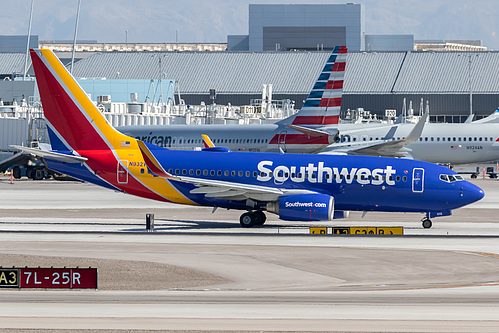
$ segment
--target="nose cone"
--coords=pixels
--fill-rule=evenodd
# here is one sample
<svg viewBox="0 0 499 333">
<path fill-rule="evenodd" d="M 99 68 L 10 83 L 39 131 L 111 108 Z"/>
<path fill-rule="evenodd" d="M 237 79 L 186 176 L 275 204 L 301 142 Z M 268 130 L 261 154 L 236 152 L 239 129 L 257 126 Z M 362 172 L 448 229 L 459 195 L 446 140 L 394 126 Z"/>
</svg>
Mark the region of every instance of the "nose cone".
<svg viewBox="0 0 499 333">
<path fill-rule="evenodd" d="M 466 205 L 473 203 L 482 199 L 485 195 L 483 190 L 479 187 L 471 183 L 466 181 L 467 182 L 464 182 L 462 187 L 461 196 L 463 200 L 463 206 Z"/>
</svg>

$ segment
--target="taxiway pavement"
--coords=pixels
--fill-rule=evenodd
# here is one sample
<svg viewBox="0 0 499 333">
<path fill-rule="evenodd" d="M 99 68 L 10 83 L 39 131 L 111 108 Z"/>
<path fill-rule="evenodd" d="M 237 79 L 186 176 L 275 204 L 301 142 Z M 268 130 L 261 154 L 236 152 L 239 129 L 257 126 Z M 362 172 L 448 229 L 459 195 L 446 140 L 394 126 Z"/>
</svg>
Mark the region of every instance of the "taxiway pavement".
<svg viewBox="0 0 499 333">
<path fill-rule="evenodd" d="M 240 213 L 235 211 L 218 211 L 211 215 L 211 209 L 180 206 L 144 200 L 81 183 L 45 181 L 18 181 L 11 185 L 6 177 L 0 180 L 0 266 L 95 264 L 103 281 L 98 290 L 0 290 L 0 322 L 3 329 L 71 329 L 249 331 L 464 332 L 498 332 L 499 323 L 499 182 L 492 180 L 475 180 L 487 193 L 483 201 L 455 212 L 453 216 L 434 220 L 434 227 L 428 231 L 421 227 L 418 214 L 369 214 L 363 219 L 354 213 L 348 220 L 319 225 L 399 225 L 405 227 L 406 236 L 352 236 L 308 235 L 308 224 L 283 222 L 271 217 L 262 228 L 242 229 L 237 221 Z M 155 213 L 156 232 L 145 232 L 145 213 Z"/>
</svg>

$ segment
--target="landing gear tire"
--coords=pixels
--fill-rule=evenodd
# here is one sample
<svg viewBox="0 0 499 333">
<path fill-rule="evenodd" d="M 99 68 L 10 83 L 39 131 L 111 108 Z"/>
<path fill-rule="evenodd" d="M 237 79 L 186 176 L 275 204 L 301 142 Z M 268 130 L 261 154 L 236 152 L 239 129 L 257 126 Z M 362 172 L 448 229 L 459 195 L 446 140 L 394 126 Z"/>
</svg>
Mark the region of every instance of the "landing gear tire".
<svg viewBox="0 0 499 333">
<path fill-rule="evenodd" d="M 266 221 L 266 216 L 264 212 L 262 211 L 255 211 L 253 213 L 256 218 L 255 225 L 263 225 Z"/>
<path fill-rule="evenodd" d="M 254 226 L 256 221 L 255 220 L 255 215 L 251 212 L 247 212 L 243 214 L 242 214 L 240 218 L 240 223 L 242 227 L 246 228 L 250 228 Z"/>
<path fill-rule="evenodd" d="M 13 178 L 18 179 L 20 179 L 22 176 L 20 168 L 17 166 L 15 166 L 12 171 L 13 175 Z"/>
<path fill-rule="evenodd" d="M 30 166 L 29 165 L 26 169 L 26 177 L 30 179 L 34 178 L 33 177 L 33 172 L 34 168 Z"/>
<path fill-rule="evenodd" d="M 423 228 L 428 229 L 432 227 L 432 221 L 430 219 L 426 218 L 422 220 L 422 224 Z"/>
</svg>

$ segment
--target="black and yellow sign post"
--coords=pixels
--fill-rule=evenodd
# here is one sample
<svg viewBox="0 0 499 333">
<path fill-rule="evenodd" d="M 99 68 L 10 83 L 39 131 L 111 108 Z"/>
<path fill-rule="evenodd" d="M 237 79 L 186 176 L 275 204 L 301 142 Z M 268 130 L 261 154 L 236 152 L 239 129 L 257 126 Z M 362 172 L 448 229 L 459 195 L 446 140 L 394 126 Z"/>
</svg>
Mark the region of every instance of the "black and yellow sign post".
<svg viewBox="0 0 499 333">
<path fill-rule="evenodd" d="M 394 235 L 403 235 L 403 227 L 398 227 L 332 227 L 331 230 L 332 235 Z M 328 234 L 328 227 L 310 227 L 310 234 Z"/>
<path fill-rule="evenodd" d="M 19 288 L 19 269 L 13 268 L 8 269 L 4 268 L 0 268 L 0 287 L 3 288 Z"/>
</svg>

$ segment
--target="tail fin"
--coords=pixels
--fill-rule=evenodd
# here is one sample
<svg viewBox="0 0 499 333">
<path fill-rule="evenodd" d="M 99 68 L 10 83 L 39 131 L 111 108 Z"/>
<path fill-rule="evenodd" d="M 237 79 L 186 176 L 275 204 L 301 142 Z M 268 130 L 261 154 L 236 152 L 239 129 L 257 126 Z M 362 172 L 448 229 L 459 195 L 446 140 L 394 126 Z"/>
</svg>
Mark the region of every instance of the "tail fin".
<svg viewBox="0 0 499 333">
<path fill-rule="evenodd" d="M 302 108 L 294 115 L 279 122 L 279 124 L 289 124 L 307 126 L 321 126 L 334 125 L 338 124 L 340 114 L 344 75 L 347 50 L 346 46 L 336 46 L 332 52 L 306 100 Z"/>
<path fill-rule="evenodd" d="M 127 193 L 147 198 L 164 201 L 172 201 L 180 203 L 195 204 L 172 185 L 163 179 L 159 181 L 145 171 L 145 163 L 136 139 L 127 136 L 117 131 L 110 125 L 71 75 L 55 55 L 49 49 L 31 50 L 31 56 L 47 125 L 51 131 L 51 142 L 55 145 L 57 150 L 68 150 L 74 155 L 83 157 L 81 166 L 69 168 L 75 164 L 64 163 L 54 164 L 53 156 L 47 156 L 50 162 L 49 166 L 55 170 L 95 184 L 123 191 Z"/>
<path fill-rule="evenodd" d="M 130 138 L 116 131 L 105 119 L 83 90 L 59 60 L 50 50 L 43 49 L 30 51 L 37 82 L 44 82 L 38 85 L 46 120 L 52 131 L 51 139 L 56 137 L 60 140 L 57 144 L 57 149 L 62 151 L 61 142 L 69 150 L 77 151 L 86 150 L 107 150 L 130 145 Z"/>
</svg>

